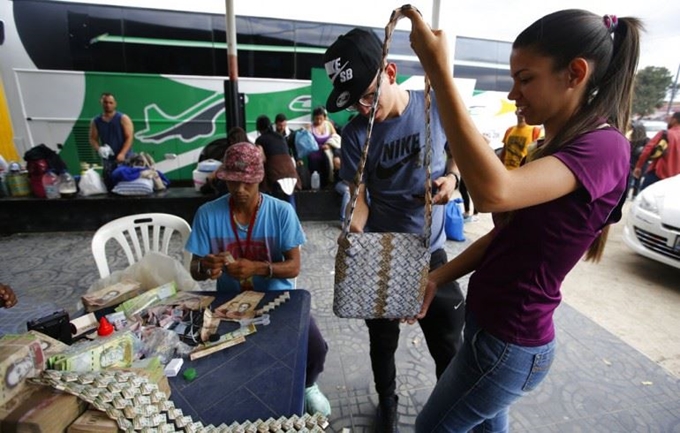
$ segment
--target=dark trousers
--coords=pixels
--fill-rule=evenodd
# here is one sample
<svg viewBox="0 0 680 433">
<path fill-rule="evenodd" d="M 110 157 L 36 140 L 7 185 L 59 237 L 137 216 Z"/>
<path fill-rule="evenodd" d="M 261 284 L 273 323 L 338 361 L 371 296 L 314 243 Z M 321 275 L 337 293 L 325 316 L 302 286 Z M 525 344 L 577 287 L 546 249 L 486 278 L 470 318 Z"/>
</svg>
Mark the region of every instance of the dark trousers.
<svg viewBox="0 0 680 433">
<path fill-rule="evenodd" d="M 458 283 L 455 281 L 439 288 L 425 318 L 421 319 L 419 323 L 424 334 L 429 351 L 436 364 L 436 377 L 439 378 L 462 345 L 462 331 L 464 323 L 464 298 Z M 389 397 L 395 394 L 396 386 L 396 376 L 395 353 L 398 345 L 400 330 L 400 324 L 399 320 L 381 319 L 367 319 L 366 323 L 369 331 L 370 343 L 370 356 L 376 389 L 381 399 Z M 432 253 L 429 270 L 433 270 L 447 263 L 446 253 L 442 248 Z"/>
<path fill-rule="evenodd" d="M 645 174 L 641 184 L 640 191 L 644 190 L 644 189 L 653 184 L 659 181 L 660 179 L 654 171 L 650 171 Z"/>
<path fill-rule="evenodd" d="M 112 177 L 112 173 L 118 166 L 118 162 L 115 158 L 105 159 L 102 160 L 103 172 L 103 180 L 108 191 L 110 192 L 115 187 L 115 183 Z"/>
<path fill-rule="evenodd" d="M 305 387 L 310 387 L 316 382 L 319 376 L 324 369 L 325 360 L 328 350 L 328 346 L 321 333 L 316 322 L 312 316 L 310 316 L 307 361 Z"/>
<path fill-rule="evenodd" d="M 461 178 L 459 186 L 459 190 L 463 201 L 464 209 L 465 214 L 469 215 L 470 209 L 470 197 L 465 183 L 463 179 Z M 476 208 L 475 208 L 473 212 L 474 215 L 478 214 L 478 212 Z"/>
<path fill-rule="evenodd" d="M 287 195 L 282 189 L 279 183 L 275 182 L 270 193 L 272 196 L 291 204 L 294 210 L 296 210 L 295 190 L 292 195 Z"/>
</svg>

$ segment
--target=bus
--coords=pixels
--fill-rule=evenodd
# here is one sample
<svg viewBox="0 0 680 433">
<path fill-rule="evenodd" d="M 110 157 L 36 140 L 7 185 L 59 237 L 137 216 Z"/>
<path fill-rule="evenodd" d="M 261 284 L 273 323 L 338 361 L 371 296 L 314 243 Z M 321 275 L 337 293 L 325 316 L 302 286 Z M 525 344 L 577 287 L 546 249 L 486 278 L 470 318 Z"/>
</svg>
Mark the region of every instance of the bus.
<svg viewBox="0 0 680 433">
<path fill-rule="evenodd" d="M 115 94 L 120 111 L 130 116 L 134 125 L 133 150 L 146 152 L 154 158 L 157 167 L 172 180 L 190 180 L 203 147 L 226 136 L 224 93 L 224 83 L 228 78 L 224 2 L 175 2 L 172 8 L 161 9 L 157 5 L 173 2 L 116 0 L 83 2 L 71 0 L 0 0 L 0 12 L 4 41 L 0 49 L 0 128 L 11 133 L 0 146 L 0 153 L 18 158 L 31 147 L 43 143 L 59 151 L 71 171 L 78 172 L 84 164 L 96 165 L 100 160 L 89 144 L 88 133 L 91 119 L 101 112 L 99 97 L 104 91 Z M 324 103 L 331 86 L 323 71 L 322 56 L 327 47 L 340 35 L 350 30 L 355 25 L 331 22 L 312 16 L 304 7 L 290 13 L 296 19 L 267 16 L 266 2 L 253 2 L 264 6 L 249 15 L 236 15 L 239 91 L 244 97 L 246 131 L 254 135 L 256 117 L 265 113 L 272 119 L 278 113 L 285 114 L 293 130 L 309 123 L 311 110 Z M 510 43 L 457 36 L 453 75 L 465 85 L 468 105 L 481 130 L 492 140 L 499 140 L 505 128 L 514 124 L 514 105 L 505 99 L 511 84 L 508 69 Z M 404 82 L 422 83 L 422 69 L 411 49 L 406 29 L 394 33 L 389 59 L 397 63 L 400 76 Z M 382 40 L 385 23 L 381 21 L 371 26 Z M 348 113 L 338 113 L 331 118 L 341 125 L 347 120 Z"/>
</svg>

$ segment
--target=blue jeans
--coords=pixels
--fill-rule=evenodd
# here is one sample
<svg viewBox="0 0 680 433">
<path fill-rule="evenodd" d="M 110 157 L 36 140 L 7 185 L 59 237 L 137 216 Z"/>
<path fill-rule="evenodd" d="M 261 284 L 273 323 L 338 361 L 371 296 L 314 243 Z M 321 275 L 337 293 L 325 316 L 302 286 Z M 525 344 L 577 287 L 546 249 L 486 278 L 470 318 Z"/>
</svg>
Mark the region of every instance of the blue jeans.
<svg viewBox="0 0 680 433">
<path fill-rule="evenodd" d="M 465 326 L 463 346 L 437 383 L 431 395 L 416 420 L 416 432 L 508 432 L 509 406 L 517 399 L 533 389 L 546 377 L 554 358 L 554 341 L 542 346 L 528 347 L 505 343 L 477 326 L 473 318 L 468 315 Z"/>
<path fill-rule="evenodd" d="M 342 200 L 340 210 L 340 220 L 344 221 L 346 215 L 346 209 L 351 197 L 350 192 L 349 184 L 347 182 L 340 180 L 342 181 L 337 182 L 335 186 L 335 191 L 342 196 Z"/>
<path fill-rule="evenodd" d="M 651 171 L 645 174 L 640 187 L 640 191 L 644 190 L 644 189 L 653 184 L 659 181 L 660 179 L 656 174 L 655 172 Z"/>
</svg>

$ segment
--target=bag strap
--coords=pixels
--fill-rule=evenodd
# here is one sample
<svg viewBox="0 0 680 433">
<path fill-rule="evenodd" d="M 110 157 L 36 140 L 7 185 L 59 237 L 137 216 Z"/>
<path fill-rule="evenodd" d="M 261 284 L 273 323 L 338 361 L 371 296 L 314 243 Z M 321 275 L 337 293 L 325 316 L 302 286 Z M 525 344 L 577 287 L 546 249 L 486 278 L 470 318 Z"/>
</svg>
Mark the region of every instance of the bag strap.
<svg viewBox="0 0 680 433">
<path fill-rule="evenodd" d="M 383 44 L 382 59 L 374 98 L 369 114 L 366 138 L 357 170 L 353 181 L 356 186 L 350 200 L 350 213 L 343 225 L 343 237 L 348 234 L 355 209 L 360 185 L 363 181 L 363 176 L 368 154 L 369 146 L 382 84 L 382 76 L 385 70 L 387 56 L 393 32 L 399 19 L 403 18 L 402 8 L 397 8 L 392 13 L 389 21 L 385 29 L 385 36 Z M 430 118 L 431 100 L 431 89 L 429 77 L 425 75 L 424 93 L 425 99 L 425 127 L 426 139 L 424 165 L 426 173 L 425 182 L 425 221 L 423 234 L 425 239 L 425 245 L 428 250 L 430 246 L 432 215 L 431 152 L 431 122 Z"/>
</svg>

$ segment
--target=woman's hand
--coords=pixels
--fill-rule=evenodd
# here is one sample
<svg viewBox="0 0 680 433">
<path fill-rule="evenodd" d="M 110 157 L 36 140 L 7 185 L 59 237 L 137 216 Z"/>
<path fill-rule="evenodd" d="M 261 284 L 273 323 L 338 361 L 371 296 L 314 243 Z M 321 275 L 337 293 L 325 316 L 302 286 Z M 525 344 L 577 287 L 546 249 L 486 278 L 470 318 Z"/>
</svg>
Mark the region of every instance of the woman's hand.
<svg viewBox="0 0 680 433">
<path fill-rule="evenodd" d="M 437 70 L 445 72 L 449 70 L 448 51 L 448 45 L 446 37 L 442 30 L 432 30 L 417 10 L 413 8 L 403 9 L 402 13 L 411 20 L 412 26 L 410 37 L 411 46 L 419 58 L 422 65 L 425 71 L 428 75 Z"/>
<path fill-rule="evenodd" d="M 428 311 L 430 305 L 436 293 L 437 289 L 437 285 L 433 281 L 428 279 L 426 287 L 423 302 L 420 312 L 414 317 L 401 320 L 409 324 L 413 324 L 417 321 L 425 317 Z"/>
</svg>

